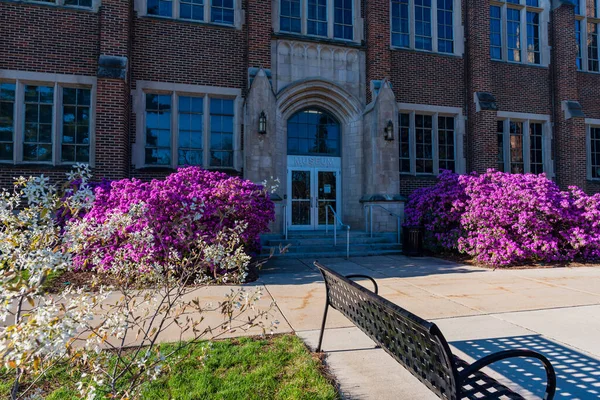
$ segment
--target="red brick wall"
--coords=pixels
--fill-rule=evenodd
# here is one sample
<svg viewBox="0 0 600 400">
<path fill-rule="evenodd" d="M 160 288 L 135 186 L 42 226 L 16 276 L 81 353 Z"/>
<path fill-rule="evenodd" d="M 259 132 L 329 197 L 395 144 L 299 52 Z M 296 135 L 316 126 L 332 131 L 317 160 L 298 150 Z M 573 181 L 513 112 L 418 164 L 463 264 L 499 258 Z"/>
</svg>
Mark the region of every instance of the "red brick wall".
<svg viewBox="0 0 600 400">
<path fill-rule="evenodd" d="M 369 85 L 372 80 L 391 79 L 392 71 L 390 44 L 390 2 L 387 0 L 364 0 L 364 14 L 365 40 L 367 45 L 366 54 L 366 64 L 367 104 L 372 100 Z M 394 65 L 394 70 L 398 67 Z"/>
<path fill-rule="evenodd" d="M 490 77 L 492 82 L 492 91 L 497 101 L 498 107 L 500 111 L 531 113 L 549 115 L 552 113 L 551 98 L 550 73 L 549 68 L 543 67 L 522 65 L 496 61 L 491 61 Z"/>
<path fill-rule="evenodd" d="M 96 75 L 97 63 L 99 52 L 99 17 L 97 13 L 57 7 L 53 6 L 0 1 L 0 68 L 41 72 L 86 75 Z"/>
<path fill-rule="evenodd" d="M 271 45 L 272 23 L 271 0 L 254 0 L 248 1 L 247 10 L 247 23 L 245 24 L 246 34 L 248 39 L 247 54 L 248 59 L 247 63 L 248 67 L 261 67 L 267 69 L 271 68 Z"/>
</svg>

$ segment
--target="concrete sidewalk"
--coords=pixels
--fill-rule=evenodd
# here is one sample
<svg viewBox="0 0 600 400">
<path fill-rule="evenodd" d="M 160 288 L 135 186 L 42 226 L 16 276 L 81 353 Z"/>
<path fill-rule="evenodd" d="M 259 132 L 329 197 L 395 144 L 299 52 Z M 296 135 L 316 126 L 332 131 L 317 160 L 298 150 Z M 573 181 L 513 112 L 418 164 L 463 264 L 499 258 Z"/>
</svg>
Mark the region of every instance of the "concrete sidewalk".
<svg viewBox="0 0 600 400">
<path fill-rule="evenodd" d="M 455 353 L 470 362 L 492 352 L 513 348 L 531 348 L 544 354 L 554 363 L 558 377 L 557 399 L 600 399 L 600 268 L 593 267 L 515 270 L 492 270 L 460 265 L 433 258 L 409 258 L 402 256 L 376 256 L 347 259 L 324 259 L 323 263 L 343 274 L 357 273 L 369 275 L 376 279 L 380 287 L 380 295 L 408 310 L 439 325 Z M 323 347 L 327 354 L 326 361 L 339 382 L 343 397 L 351 399 L 438 399 L 380 348 L 376 349 L 373 342 L 336 311 L 329 314 Z M 281 327 L 290 327 L 314 349 L 318 337 L 326 293 L 320 274 L 312 265 L 313 260 L 273 259 L 265 267 L 258 282 L 274 300 L 283 319 Z M 525 360 L 511 360 L 495 365 L 488 373 L 532 398 L 543 395 L 545 376 L 542 366 Z"/>
</svg>

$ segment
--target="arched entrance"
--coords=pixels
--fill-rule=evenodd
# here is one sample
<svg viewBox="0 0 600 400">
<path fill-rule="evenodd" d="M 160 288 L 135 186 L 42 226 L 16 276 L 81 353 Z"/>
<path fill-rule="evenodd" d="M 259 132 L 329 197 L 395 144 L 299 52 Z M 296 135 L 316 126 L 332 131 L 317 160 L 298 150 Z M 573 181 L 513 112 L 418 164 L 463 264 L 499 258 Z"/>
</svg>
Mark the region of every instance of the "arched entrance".
<svg viewBox="0 0 600 400">
<path fill-rule="evenodd" d="M 289 224 L 291 229 L 318 229 L 326 226 L 327 210 L 329 208 L 329 224 L 335 223 L 331 209 L 339 212 L 341 205 L 341 126 L 338 120 L 328 112 L 320 108 L 310 107 L 297 112 L 290 117 L 287 122 L 287 156 L 288 171 L 287 194 L 289 209 Z"/>
</svg>

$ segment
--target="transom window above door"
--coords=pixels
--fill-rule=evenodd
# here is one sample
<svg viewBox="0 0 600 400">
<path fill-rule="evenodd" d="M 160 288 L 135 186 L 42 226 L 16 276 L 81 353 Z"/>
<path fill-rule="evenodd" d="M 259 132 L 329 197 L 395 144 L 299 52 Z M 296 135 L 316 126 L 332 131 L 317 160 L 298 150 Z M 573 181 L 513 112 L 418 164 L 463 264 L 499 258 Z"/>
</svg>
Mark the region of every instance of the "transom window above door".
<svg viewBox="0 0 600 400">
<path fill-rule="evenodd" d="M 288 121 L 287 130 L 288 155 L 336 156 L 340 156 L 340 126 L 336 119 L 327 112 L 317 109 L 307 109 L 293 115 Z"/>
<path fill-rule="evenodd" d="M 279 0 L 279 11 L 278 25 L 274 29 L 279 32 L 350 41 L 360 41 L 360 30 L 357 25 L 359 4 L 358 0 Z"/>
</svg>

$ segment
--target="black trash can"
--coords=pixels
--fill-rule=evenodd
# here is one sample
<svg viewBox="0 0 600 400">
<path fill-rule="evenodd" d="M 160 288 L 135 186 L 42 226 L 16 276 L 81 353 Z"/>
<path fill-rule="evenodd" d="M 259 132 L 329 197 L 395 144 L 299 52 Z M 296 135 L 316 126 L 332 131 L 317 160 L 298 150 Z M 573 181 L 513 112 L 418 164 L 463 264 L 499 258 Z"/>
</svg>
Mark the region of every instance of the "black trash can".
<svg viewBox="0 0 600 400">
<path fill-rule="evenodd" d="M 403 226 L 403 254 L 407 256 L 422 257 L 423 253 L 424 227 L 420 226 Z"/>
</svg>

